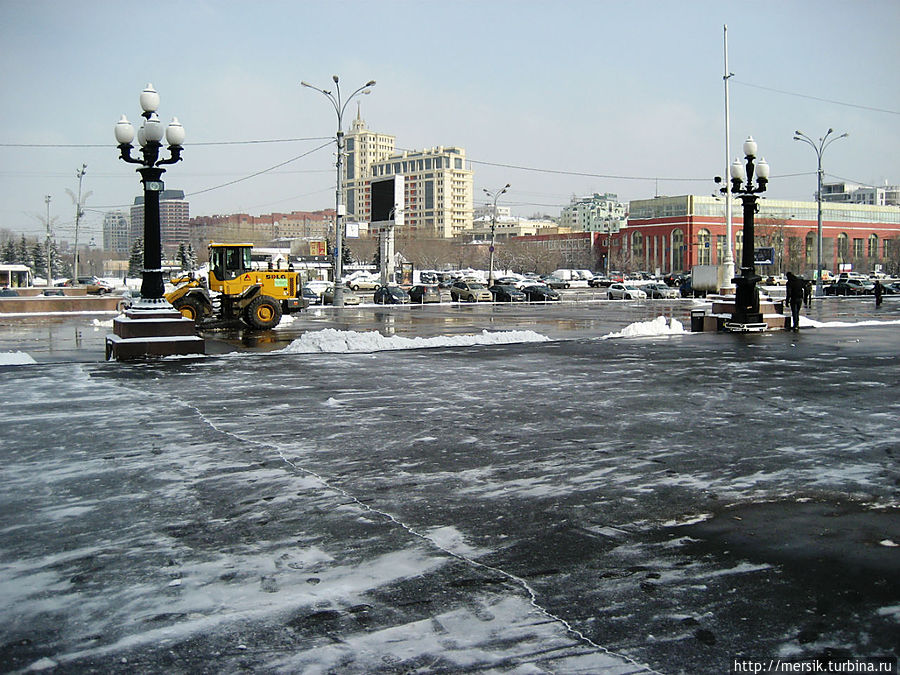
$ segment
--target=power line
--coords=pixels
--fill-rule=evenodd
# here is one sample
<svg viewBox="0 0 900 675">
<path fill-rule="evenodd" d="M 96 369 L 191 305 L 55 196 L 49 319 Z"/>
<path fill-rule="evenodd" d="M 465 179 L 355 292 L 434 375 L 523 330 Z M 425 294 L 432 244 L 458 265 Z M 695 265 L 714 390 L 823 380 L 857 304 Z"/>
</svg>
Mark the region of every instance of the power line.
<svg viewBox="0 0 900 675">
<path fill-rule="evenodd" d="M 629 176 L 568 171 L 533 167 L 468 159 L 469 163 L 519 170 L 544 173 L 608 179 L 623 180 L 657 181 L 704 182 L 708 182 L 712 178 L 682 178 L 650 176 Z"/>
<path fill-rule="evenodd" d="M 326 140 L 331 137 L 310 137 L 306 138 L 268 139 L 260 139 L 236 141 L 226 141 L 194 142 L 185 144 L 185 147 L 204 146 L 217 146 L 263 144 L 283 143 Z M 71 148 L 105 148 L 116 147 L 109 143 L 101 144 L 52 144 L 30 143 L 0 143 L 0 147 L 23 148 L 54 148 L 58 149 Z"/>
<path fill-rule="evenodd" d="M 735 83 L 754 88 L 802 98 L 854 108 L 896 115 L 900 115 L 900 111 L 893 110 L 874 107 L 840 101 L 798 93 L 750 83 L 737 80 L 731 80 Z"/>
</svg>

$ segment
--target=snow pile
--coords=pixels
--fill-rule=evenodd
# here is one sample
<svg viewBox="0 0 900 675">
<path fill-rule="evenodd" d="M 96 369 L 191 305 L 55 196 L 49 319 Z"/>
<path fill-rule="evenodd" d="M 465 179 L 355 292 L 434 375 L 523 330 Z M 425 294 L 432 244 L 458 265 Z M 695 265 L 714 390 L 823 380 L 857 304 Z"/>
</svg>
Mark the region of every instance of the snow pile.
<svg viewBox="0 0 900 675">
<path fill-rule="evenodd" d="M 468 335 L 406 338 L 399 336 L 386 337 L 375 331 L 361 333 L 354 331 L 342 331 L 334 329 L 307 332 L 280 352 L 285 353 L 364 353 L 380 351 L 448 347 L 456 347 L 549 341 L 549 338 L 533 331 L 516 331 L 494 332 L 484 331 L 480 334 Z"/>
<path fill-rule="evenodd" d="M 114 324 L 113 319 L 103 320 L 93 319 L 91 325 L 96 330 L 103 328 L 112 328 Z"/>
<path fill-rule="evenodd" d="M 0 366 L 13 365 L 26 365 L 35 364 L 36 362 L 29 354 L 17 351 L 12 352 L 0 352 Z"/>
<path fill-rule="evenodd" d="M 641 322 L 632 323 L 620 332 L 607 334 L 602 339 L 626 337 L 654 337 L 661 336 L 678 335 L 687 333 L 684 328 L 683 323 L 672 317 L 669 324 L 664 316 L 660 316 L 653 320 Z"/>
<path fill-rule="evenodd" d="M 800 317 L 800 327 L 828 328 L 841 328 L 850 327 L 854 328 L 864 326 L 873 326 L 900 325 L 900 320 L 866 320 L 855 322 L 834 321 L 822 322 L 811 319 L 802 315 Z"/>
</svg>

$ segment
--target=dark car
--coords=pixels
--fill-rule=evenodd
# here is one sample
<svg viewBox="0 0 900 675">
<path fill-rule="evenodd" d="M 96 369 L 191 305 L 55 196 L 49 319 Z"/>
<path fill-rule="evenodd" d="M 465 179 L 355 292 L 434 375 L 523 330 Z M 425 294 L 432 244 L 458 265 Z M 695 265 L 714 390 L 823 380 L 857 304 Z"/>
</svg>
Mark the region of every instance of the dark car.
<svg viewBox="0 0 900 675">
<path fill-rule="evenodd" d="M 18 291 L 10 288 L 4 288 L 0 290 L 0 297 L 19 297 Z"/>
<path fill-rule="evenodd" d="M 65 296 L 65 291 L 61 288 L 50 288 L 42 290 L 41 296 Z"/>
<path fill-rule="evenodd" d="M 419 304 L 430 303 L 440 303 L 442 299 L 440 290 L 436 284 L 419 284 L 411 287 L 408 293 L 410 298 L 410 302 L 421 303 Z"/>
<path fill-rule="evenodd" d="M 314 305 L 323 304 L 322 297 L 309 287 L 304 285 L 302 289 L 301 296 L 302 300 L 306 303 L 307 306 Z"/>
<path fill-rule="evenodd" d="M 874 284 L 860 280 L 859 279 L 842 279 L 824 288 L 825 295 L 857 295 L 872 294 L 874 291 Z"/>
<path fill-rule="evenodd" d="M 524 302 L 526 299 L 526 294 L 515 287 L 516 286 L 505 284 L 495 284 L 487 289 L 493 294 L 495 302 Z"/>
<path fill-rule="evenodd" d="M 542 278 L 542 283 L 548 286 L 553 289 L 564 288 L 570 288 L 570 282 L 560 278 L 549 275 Z"/>
<path fill-rule="evenodd" d="M 543 284 L 534 284 L 523 287 L 522 290 L 529 302 L 536 302 L 557 301 L 561 300 L 560 294 L 555 290 Z"/>
<path fill-rule="evenodd" d="M 374 295 L 374 302 L 377 304 L 408 304 L 410 301 L 410 296 L 405 290 L 398 286 L 394 285 L 387 285 L 376 288 Z"/>
<path fill-rule="evenodd" d="M 597 275 L 588 281 L 588 286 L 595 288 L 605 288 L 609 286 L 613 283 L 611 279 L 605 276 L 601 275 Z"/>
</svg>

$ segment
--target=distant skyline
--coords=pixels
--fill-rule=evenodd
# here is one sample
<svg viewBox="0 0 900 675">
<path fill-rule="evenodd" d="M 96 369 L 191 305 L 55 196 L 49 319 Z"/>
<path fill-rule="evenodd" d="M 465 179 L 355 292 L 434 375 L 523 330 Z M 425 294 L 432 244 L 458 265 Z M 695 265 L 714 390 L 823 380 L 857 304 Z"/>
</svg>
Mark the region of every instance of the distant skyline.
<svg viewBox="0 0 900 675">
<path fill-rule="evenodd" d="M 893 0 L 732 2 L 461 0 L 451 2 L 404 0 L 319 2 L 210 0 L 126 6 L 99 1 L 0 0 L 3 104 L 0 108 L 0 229 L 43 234 L 47 194 L 57 239 L 73 239 L 75 206 L 65 190 L 77 191 L 76 170 L 86 163 L 83 191 L 89 192 L 80 240 L 102 242 L 102 213 L 116 207 L 126 211 L 141 189 L 133 168 L 118 159 L 112 129 L 121 114 L 139 120 L 138 93 L 151 81 L 161 96 L 160 114 L 165 124 L 176 115 L 186 128 L 184 161 L 167 168 L 166 188 L 185 191 L 192 216 L 333 208 L 335 111 L 320 93 L 300 86 L 301 79 L 324 88 L 339 74 L 345 94 L 373 78 L 372 94 L 359 98 L 361 114 L 370 129 L 395 136 L 398 149 L 462 146 L 475 172 L 475 206 L 484 203 L 482 190 L 512 185 L 500 202 L 517 215 L 557 214 L 573 195 L 613 192 L 624 202 L 656 195 L 711 194 L 716 188 L 712 178 L 725 172 L 723 25 L 728 24 L 732 157 L 738 157 L 743 139 L 752 134 L 772 169 L 768 198 L 813 200 L 816 158 L 810 146 L 791 140 L 796 128 L 817 139 L 830 128 L 851 134 L 825 151 L 825 178 L 869 184 L 900 183 L 900 89 L 898 83 L 900 4 Z M 344 119 L 345 130 L 358 111 L 351 102 Z"/>
</svg>

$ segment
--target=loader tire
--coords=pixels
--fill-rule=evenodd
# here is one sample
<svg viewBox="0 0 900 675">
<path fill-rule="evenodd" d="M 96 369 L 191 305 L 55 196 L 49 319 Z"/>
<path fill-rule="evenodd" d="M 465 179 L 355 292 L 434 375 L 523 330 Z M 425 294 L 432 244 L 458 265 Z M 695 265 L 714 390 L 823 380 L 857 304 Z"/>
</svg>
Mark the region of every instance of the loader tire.
<svg viewBox="0 0 900 675">
<path fill-rule="evenodd" d="M 250 326 L 256 329 L 265 330 L 273 328 L 279 324 L 282 314 L 280 303 L 268 296 L 261 295 L 252 300 L 245 312 L 245 319 Z"/>
<path fill-rule="evenodd" d="M 194 321 L 199 321 L 202 316 L 202 308 L 200 302 L 195 299 L 190 297 L 186 297 L 175 302 L 173 306 L 185 317 Z"/>
</svg>

